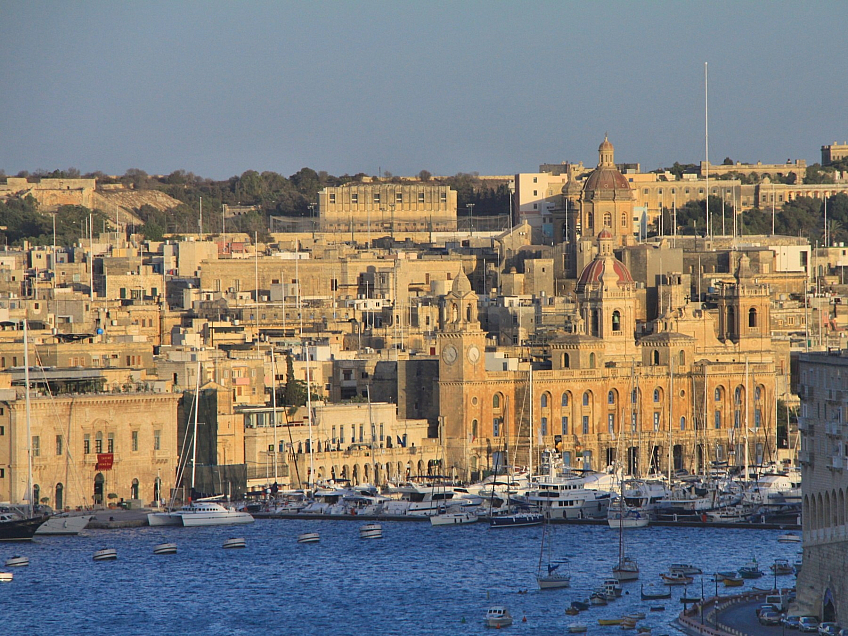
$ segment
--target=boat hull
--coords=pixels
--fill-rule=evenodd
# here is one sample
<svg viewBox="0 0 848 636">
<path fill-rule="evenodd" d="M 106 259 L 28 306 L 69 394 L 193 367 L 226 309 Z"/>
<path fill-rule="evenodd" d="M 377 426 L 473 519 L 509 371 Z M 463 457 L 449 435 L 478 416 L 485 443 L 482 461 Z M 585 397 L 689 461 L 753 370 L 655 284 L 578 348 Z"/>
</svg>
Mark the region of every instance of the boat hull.
<svg viewBox="0 0 848 636">
<path fill-rule="evenodd" d="M 167 513 L 161 512 L 159 513 L 148 513 L 147 518 L 149 526 L 181 526 L 182 524 L 181 516 L 171 513 Z"/>
<path fill-rule="evenodd" d="M 319 542 L 320 538 L 318 533 L 304 533 L 299 535 L 297 539 L 297 543 L 315 543 Z"/>
<path fill-rule="evenodd" d="M 475 523 L 478 521 L 478 517 L 471 513 L 449 513 L 449 514 L 429 516 L 429 519 L 432 526 L 457 525 Z"/>
<path fill-rule="evenodd" d="M 76 535 L 86 528 L 93 515 L 63 515 L 50 516 L 42 525 L 38 527 L 35 533 L 37 535 Z"/>
<path fill-rule="evenodd" d="M 540 589 L 558 589 L 570 587 L 570 576 L 563 575 L 561 576 L 537 576 L 537 582 Z"/>
<path fill-rule="evenodd" d="M 165 543 L 154 546 L 153 553 L 155 555 L 175 554 L 177 551 L 177 545 L 174 543 Z"/>
<path fill-rule="evenodd" d="M 117 559 L 117 551 L 114 549 L 103 549 L 95 552 L 93 556 L 93 561 L 108 561 Z"/>
<path fill-rule="evenodd" d="M 180 514 L 183 527 L 193 527 L 210 526 L 233 525 L 249 524 L 254 522 L 254 518 L 248 513 L 233 511 L 227 511 L 227 514 L 219 513 L 206 514 L 204 513 L 190 513 Z"/>
<path fill-rule="evenodd" d="M 539 514 L 519 514 L 515 515 L 495 516 L 490 519 L 490 528 L 523 527 L 541 525 L 544 519 L 543 515 Z"/>
<path fill-rule="evenodd" d="M 359 531 L 361 539 L 378 539 L 382 538 L 382 528 L 380 524 L 367 524 L 362 526 Z"/>
<path fill-rule="evenodd" d="M 0 523 L 0 541 L 20 541 L 31 540 L 39 527 L 47 520 L 47 516 L 40 516 L 38 517 L 17 519 Z"/>
</svg>

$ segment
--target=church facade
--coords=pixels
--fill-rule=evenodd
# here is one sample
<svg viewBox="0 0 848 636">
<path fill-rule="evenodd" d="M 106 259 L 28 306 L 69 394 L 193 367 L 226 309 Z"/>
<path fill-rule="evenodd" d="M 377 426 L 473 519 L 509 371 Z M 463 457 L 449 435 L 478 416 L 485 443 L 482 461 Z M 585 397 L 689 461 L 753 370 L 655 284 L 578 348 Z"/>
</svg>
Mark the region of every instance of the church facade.
<svg viewBox="0 0 848 636">
<path fill-rule="evenodd" d="M 710 311 L 688 301 L 665 309 L 649 326 L 649 334 L 637 336 L 635 310 L 636 284 L 626 266 L 614 256 L 613 247 L 628 240 L 603 222 L 592 242 L 593 259 L 580 271 L 576 291 L 580 314 L 570 333 L 563 332 L 543 346 L 503 349 L 502 355 L 519 358 L 517 364 L 502 364 L 503 357 L 495 357 L 477 320 L 477 297 L 464 273 L 455 279 L 452 291 L 442 298 L 439 384 L 443 440 L 448 468 L 467 479 L 504 465 L 538 465 L 541 448 L 560 450 L 567 465 L 601 470 L 614 462 L 633 475 L 701 470 L 715 460 L 735 465 L 775 460 L 776 439 L 775 356 L 768 328 L 770 307 L 767 288 L 753 280 L 745 255 L 740 258 L 734 281 L 721 290 L 719 307 Z"/>
</svg>

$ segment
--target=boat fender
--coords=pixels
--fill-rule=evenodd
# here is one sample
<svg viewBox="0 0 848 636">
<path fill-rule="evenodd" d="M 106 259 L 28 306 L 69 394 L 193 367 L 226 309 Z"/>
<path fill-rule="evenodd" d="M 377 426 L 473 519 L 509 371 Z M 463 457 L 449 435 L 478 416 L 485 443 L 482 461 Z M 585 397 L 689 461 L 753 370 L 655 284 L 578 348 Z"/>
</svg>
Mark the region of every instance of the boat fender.
<svg viewBox="0 0 848 636">
<path fill-rule="evenodd" d="M 525 615 L 524 617 L 523 615 L 522 622 L 525 622 L 526 624 L 527 620 Z"/>
</svg>

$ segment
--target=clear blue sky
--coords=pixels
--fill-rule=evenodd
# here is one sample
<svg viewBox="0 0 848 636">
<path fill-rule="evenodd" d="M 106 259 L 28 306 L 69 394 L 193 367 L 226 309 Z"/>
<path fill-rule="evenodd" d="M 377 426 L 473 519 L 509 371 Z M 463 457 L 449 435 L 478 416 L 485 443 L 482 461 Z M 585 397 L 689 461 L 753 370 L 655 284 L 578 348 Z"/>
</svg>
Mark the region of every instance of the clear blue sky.
<svg viewBox="0 0 848 636">
<path fill-rule="evenodd" d="M 22 170 L 67 168 L 120 174 L 133 167 L 155 174 L 181 169 L 220 180 L 252 168 L 290 174 L 305 166 L 337 174 L 388 170 L 396 174 L 476 172 L 494 175 L 536 170 L 542 162 L 579 161 L 593 165 L 605 131 L 616 148 L 616 161 L 640 162 L 645 170 L 704 158 L 704 61 L 709 63 L 710 159 L 774 162 L 800 158 L 818 162 L 820 145 L 848 139 L 848 2 L 831 2 L 361 2 L 49 2 L 0 0 L 0 168 L 10 175 Z"/>
</svg>

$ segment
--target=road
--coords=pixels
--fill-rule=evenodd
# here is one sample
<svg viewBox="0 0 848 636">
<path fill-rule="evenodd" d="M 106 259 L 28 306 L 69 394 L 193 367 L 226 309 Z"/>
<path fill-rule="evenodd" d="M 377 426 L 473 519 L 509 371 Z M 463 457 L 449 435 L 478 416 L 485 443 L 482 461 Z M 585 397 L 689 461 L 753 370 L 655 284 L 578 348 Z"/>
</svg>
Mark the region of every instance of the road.
<svg viewBox="0 0 848 636">
<path fill-rule="evenodd" d="M 719 614 L 719 623 L 738 630 L 749 636 L 782 636 L 788 632 L 783 626 L 764 626 L 760 624 L 755 614 L 756 607 L 761 604 L 761 600 L 757 602 L 745 603 L 734 605 Z M 797 633 L 788 629 L 789 634 Z"/>
</svg>

